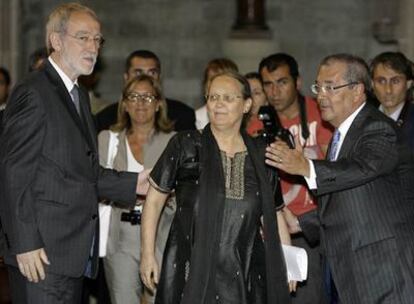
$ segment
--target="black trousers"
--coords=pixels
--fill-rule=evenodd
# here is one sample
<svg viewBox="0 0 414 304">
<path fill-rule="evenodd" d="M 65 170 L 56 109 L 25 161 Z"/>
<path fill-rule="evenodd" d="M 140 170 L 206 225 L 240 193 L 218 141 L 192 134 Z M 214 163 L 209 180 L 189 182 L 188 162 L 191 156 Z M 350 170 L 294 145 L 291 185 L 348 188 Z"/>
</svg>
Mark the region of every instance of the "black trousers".
<svg viewBox="0 0 414 304">
<path fill-rule="evenodd" d="M 46 273 L 46 277 L 45 280 L 34 283 L 28 281 L 20 272 L 18 268 L 8 265 L 8 270 L 11 288 L 12 298 L 12 304 L 76 304 L 81 303 L 82 287 L 83 277 L 78 278 L 74 278 L 56 274 Z"/>
</svg>

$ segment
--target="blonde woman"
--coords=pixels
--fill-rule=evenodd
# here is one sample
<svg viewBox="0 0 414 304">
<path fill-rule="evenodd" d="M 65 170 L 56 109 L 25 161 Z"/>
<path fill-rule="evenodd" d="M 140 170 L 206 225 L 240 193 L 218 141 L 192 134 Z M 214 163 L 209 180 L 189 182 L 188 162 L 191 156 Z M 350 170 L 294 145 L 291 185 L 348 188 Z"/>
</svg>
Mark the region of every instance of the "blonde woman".
<svg viewBox="0 0 414 304">
<path fill-rule="evenodd" d="M 172 129 L 172 122 L 167 119 L 166 104 L 159 83 L 147 75 L 141 75 L 129 81 L 123 90 L 122 99 L 119 103 L 117 123 L 108 130 L 101 132 L 98 139 L 101 165 L 108 164 L 108 157 L 113 157 L 113 169 L 138 172 L 144 169 L 152 168 L 173 134 Z M 111 203 L 113 207 L 111 215 L 106 257 L 104 259 L 104 267 L 112 304 L 140 303 L 143 288 L 139 276 L 140 248 L 140 220 L 143 198 L 138 201 L 134 209 L 130 210 L 123 209 L 115 202 Z M 116 155 L 108 155 L 111 137 L 116 137 L 117 141 Z M 159 236 L 160 245 L 158 249 L 162 252 L 162 232 Z M 166 212 L 172 212 L 168 205 Z M 159 251 L 158 256 L 162 255 Z"/>
</svg>

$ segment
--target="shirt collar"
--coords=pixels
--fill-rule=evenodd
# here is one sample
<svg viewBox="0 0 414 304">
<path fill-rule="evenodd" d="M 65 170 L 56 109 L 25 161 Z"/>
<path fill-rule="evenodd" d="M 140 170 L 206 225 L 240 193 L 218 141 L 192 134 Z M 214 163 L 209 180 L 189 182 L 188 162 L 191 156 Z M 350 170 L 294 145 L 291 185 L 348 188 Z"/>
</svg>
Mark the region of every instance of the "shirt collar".
<svg viewBox="0 0 414 304">
<path fill-rule="evenodd" d="M 395 121 L 397 121 L 398 120 L 403 108 L 405 103 L 403 102 L 400 104 L 399 104 L 397 108 L 392 114 L 388 115 L 387 115 Z M 384 109 L 382 105 L 380 105 L 379 108 L 379 110 L 385 114 Z"/>
<path fill-rule="evenodd" d="M 345 137 L 355 118 L 365 105 L 366 103 L 365 101 L 364 103 L 360 105 L 360 107 L 355 110 L 350 116 L 348 116 L 344 122 L 342 122 L 338 128 L 339 131 L 342 139 L 345 138 Z"/>
<path fill-rule="evenodd" d="M 74 85 L 78 85 L 78 80 L 77 80 L 74 82 L 67 76 L 54 60 L 49 55 L 48 59 L 51 64 L 57 72 L 64 84 L 69 93 L 71 92 L 74 86 Z"/>
</svg>

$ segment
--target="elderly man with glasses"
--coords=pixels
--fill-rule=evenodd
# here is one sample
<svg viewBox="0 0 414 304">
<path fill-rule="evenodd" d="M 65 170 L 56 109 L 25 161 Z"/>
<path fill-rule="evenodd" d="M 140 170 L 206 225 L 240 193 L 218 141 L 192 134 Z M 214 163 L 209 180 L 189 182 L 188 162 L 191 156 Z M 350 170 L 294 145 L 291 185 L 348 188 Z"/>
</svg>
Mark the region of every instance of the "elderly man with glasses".
<svg viewBox="0 0 414 304">
<path fill-rule="evenodd" d="M 311 216 L 299 218 L 298 222 L 290 221 L 291 230 L 301 230 L 310 238 L 320 237 L 325 269 L 325 287 L 331 298 L 331 303 L 402 303 L 414 303 L 414 267 L 412 262 L 414 257 L 413 220 L 414 216 L 413 204 L 402 195 L 397 132 L 394 123 L 374 107 L 366 102 L 366 91 L 370 86 L 370 79 L 367 65 L 361 58 L 347 54 L 337 54 L 326 57 L 320 65 L 316 83 L 313 87 L 320 107 L 323 119 L 333 125 L 336 129 L 325 160 L 309 160 L 303 154 L 299 145 L 294 149 L 290 149 L 282 142 L 276 142 L 269 147 L 267 153 L 267 163 L 281 170 L 304 177 L 310 189 L 314 190 L 319 199 L 318 210 Z"/>
<path fill-rule="evenodd" d="M 99 167 L 96 136 L 89 105 L 89 99 L 85 90 L 78 86 L 78 76 L 92 73 L 100 47 L 103 42 L 100 25 L 97 16 L 91 9 L 76 3 L 69 3 L 58 6 L 50 15 L 46 27 L 46 41 L 50 55 L 43 68 L 30 74 L 27 78 L 17 85 L 11 94 L 4 114 L 0 170 L 1 196 L 0 214 L 8 248 L 5 258 L 10 277 L 13 303 L 80 303 L 83 276 L 95 277 L 97 268 L 97 251 L 98 199 L 114 200 L 132 208 L 136 201 L 136 192 L 145 193 L 146 174 L 139 174 L 138 183 L 136 173 L 117 172 Z"/>
</svg>

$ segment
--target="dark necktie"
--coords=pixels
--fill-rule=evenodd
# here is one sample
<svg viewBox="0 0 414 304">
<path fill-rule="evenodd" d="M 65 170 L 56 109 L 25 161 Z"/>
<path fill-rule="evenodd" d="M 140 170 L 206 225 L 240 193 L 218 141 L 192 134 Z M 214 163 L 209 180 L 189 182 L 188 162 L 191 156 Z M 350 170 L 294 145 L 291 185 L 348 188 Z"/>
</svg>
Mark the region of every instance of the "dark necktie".
<svg viewBox="0 0 414 304">
<path fill-rule="evenodd" d="M 70 93 L 71 93 L 72 99 L 73 102 L 80 117 L 81 115 L 80 111 L 79 94 L 79 89 L 77 85 L 75 84 L 72 89 Z"/>
<path fill-rule="evenodd" d="M 336 155 L 338 150 L 340 139 L 341 134 L 340 133 L 338 129 L 335 129 L 335 131 L 333 135 L 332 143 L 331 144 L 329 156 L 328 160 L 333 161 L 336 159 Z"/>
</svg>

